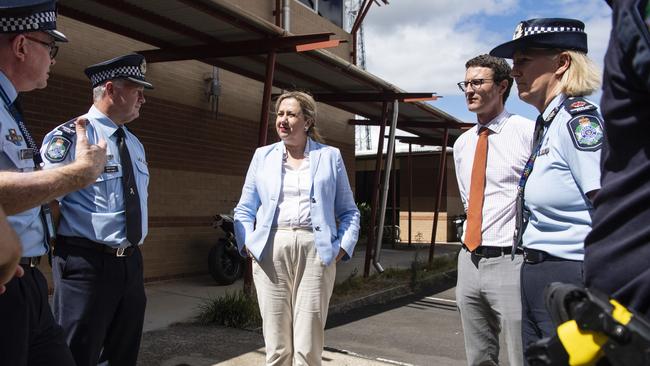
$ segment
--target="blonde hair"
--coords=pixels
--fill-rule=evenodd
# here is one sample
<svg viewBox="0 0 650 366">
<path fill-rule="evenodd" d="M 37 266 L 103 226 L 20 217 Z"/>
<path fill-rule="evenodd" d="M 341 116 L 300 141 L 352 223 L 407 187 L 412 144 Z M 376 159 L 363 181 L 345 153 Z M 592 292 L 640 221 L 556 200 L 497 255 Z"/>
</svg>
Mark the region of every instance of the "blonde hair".
<svg viewBox="0 0 650 366">
<path fill-rule="evenodd" d="M 564 73 L 561 78 L 558 87 L 559 91 L 568 96 L 583 96 L 592 94 L 600 88 L 601 80 L 601 75 L 599 70 L 593 62 L 585 53 L 571 50 L 563 50 L 560 52 L 567 52 L 571 59 L 571 63 L 569 67 Z"/>
<path fill-rule="evenodd" d="M 321 135 L 318 128 L 316 127 L 317 111 L 317 105 L 315 100 L 309 93 L 300 91 L 287 91 L 278 97 L 275 104 L 275 111 L 277 112 L 278 108 L 283 100 L 292 98 L 298 101 L 303 115 L 306 121 L 310 122 L 307 134 L 311 139 L 320 143 L 324 143 L 324 139 Z"/>
</svg>

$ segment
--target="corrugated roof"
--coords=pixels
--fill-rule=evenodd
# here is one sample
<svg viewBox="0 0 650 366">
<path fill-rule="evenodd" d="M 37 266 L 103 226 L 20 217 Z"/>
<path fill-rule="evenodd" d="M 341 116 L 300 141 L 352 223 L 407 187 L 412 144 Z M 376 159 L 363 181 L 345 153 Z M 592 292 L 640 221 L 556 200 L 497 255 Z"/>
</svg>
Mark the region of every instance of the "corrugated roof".
<svg viewBox="0 0 650 366">
<path fill-rule="evenodd" d="M 59 11 L 62 15 L 147 43 L 160 50 L 159 55 L 170 49 L 181 47 L 200 46 L 219 47 L 232 42 L 257 41 L 262 45 L 267 41 L 293 35 L 281 28 L 238 7 L 219 0 L 59 0 Z M 382 101 L 362 101 L 339 97 L 348 93 L 379 93 L 385 95 L 399 94 L 406 92 L 326 50 L 319 49 L 302 52 L 287 52 L 277 53 L 273 85 L 281 88 L 310 90 L 319 100 L 318 95 L 339 95 L 334 102 L 331 97 L 326 103 L 376 121 L 380 120 L 382 112 Z M 450 128 L 450 145 L 460 133 L 461 121 L 437 108 L 423 102 L 400 102 L 398 128 L 435 141 L 442 141 L 443 127 Z M 266 57 L 264 53 L 252 54 L 242 51 L 242 55 L 211 58 L 196 58 L 204 62 L 259 81 L 264 82 L 266 71 Z M 255 52 L 255 46 L 248 49 Z"/>
</svg>

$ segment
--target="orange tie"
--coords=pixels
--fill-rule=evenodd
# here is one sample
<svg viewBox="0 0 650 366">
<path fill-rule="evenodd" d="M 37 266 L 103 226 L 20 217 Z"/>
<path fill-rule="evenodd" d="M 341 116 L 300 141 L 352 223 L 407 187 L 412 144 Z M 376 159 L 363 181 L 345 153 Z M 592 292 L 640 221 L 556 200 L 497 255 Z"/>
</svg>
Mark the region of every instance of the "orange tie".
<svg viewBox="0 0 650 366">
<path fill-rule="evenodd" d="M 472 170 L 468 209 L 467 214 L 467 225 L 466 229 L 465 244 L 470 251 L 474 251 L 477 247 L 481 245 L 482 213 L 484 198 L 484 194 L 486 175 L 486 170 L 488 143 L 488 138 L 489 130 L 483 127 L 480 131 L 475 153 Z"/>
</svg>

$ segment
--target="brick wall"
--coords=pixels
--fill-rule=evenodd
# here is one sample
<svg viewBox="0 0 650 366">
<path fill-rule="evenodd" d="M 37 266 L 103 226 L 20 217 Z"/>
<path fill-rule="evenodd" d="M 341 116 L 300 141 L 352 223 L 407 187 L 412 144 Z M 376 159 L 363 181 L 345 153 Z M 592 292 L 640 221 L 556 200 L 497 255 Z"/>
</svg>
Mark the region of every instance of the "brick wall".
<svg viewBox="0 0 650 366">
<path fill-rule="evenodd" d="M 184 61 L 148 65 L 147 79 L 154 84 L 155 90 L 145 92 L 146 101 L 141 110 L 141 116 L 128 126 L 138 136 L 145 147 L 150 171 L 149 202 L 149 234 L 143 247 L 145 263 L 145 279 L 151 280 L 207 273 L 207 257 L 210 247 L 221 234 L 211 227 L 212 215 L 219 212 L 229 213 L 238 201 L 247 168 L 257 144 L 263 84 L 223 70 L 218 70 L 222 86 L 218 117 L 211 109 L 205 94 L 204 78 L 212 74 L 213 67 L 196 61 Z M 83 69 L 91 64 L 134 51 L 153 48 L 148 45 L 60 16 L 59 25 L 70 39 L 69 44 L 64 44 L 53 68 L 47 89 L 30 92 L 22 97 L 29 128 L 37 141 L 42 141 L 43 136 L 59 124 L 86 112 L 92 103 L 90 84 L 83 74 Z M 354 186 L 354 127 L 347 124 L 352 114 L 331 107 L 320 105 L 318 124 L 328 143 L 341 149 L 351 181 Z M 269 143 L 277 140 L 272 119 L 269 128 Z M 46 264 L 43 269 L 49 272 Z"/>
</svg>

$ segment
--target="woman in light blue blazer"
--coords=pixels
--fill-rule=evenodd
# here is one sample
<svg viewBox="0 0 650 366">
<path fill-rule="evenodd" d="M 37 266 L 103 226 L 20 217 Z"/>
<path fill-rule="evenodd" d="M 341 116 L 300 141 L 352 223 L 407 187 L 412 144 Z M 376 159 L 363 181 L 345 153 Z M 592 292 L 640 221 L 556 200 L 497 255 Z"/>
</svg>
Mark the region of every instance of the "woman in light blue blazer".
<svg viewBox="0 0 650 366">
<path fill-rule="evenodd" d="M 316 128 L 316 103 L 310 95 L 303 92 L 293 91 L 282 94 L 276 102 L 276 131 L 282 141 L 256 149 L 248 170 L 241 197 L 234 214 L 236 236 L 240 253 L 254 257 L 253 276 L 263 321 L 267 365 L 320 365 L 324 342 L 324 328 L 336 272 L 336 262 L 351 258 L 358 237 L 360 214 L 356 206 L 340 151 L 324 144 Z"/>
</svg>

